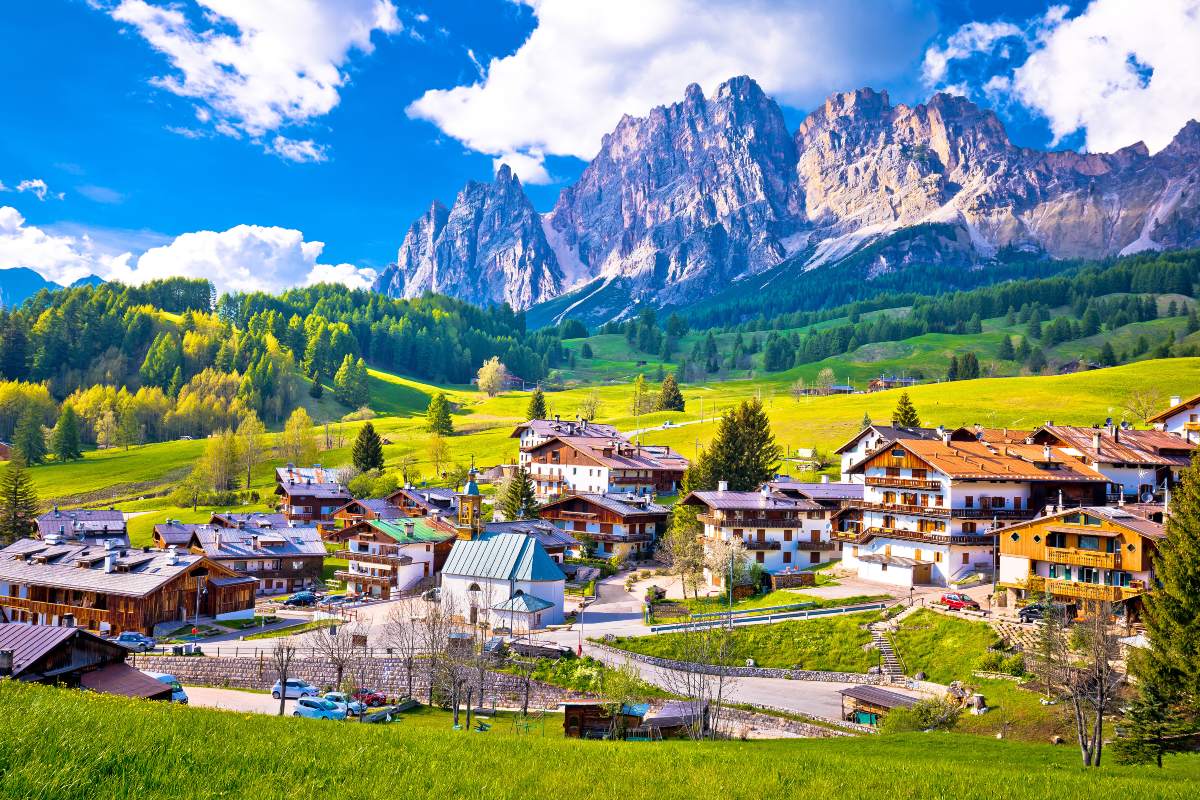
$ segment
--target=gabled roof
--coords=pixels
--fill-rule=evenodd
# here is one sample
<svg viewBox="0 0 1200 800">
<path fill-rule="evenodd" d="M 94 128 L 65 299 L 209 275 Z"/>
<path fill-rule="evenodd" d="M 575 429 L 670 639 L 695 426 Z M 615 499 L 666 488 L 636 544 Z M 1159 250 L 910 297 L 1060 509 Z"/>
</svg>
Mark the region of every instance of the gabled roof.
<svg viewBox="0 0 1200 800">
<path fill-rule="evenodd" d="M 428 543 L 438 543 L 453 537 L 453 533 L 438 528 L 432 525 L 427 518 L 418 517 L 410 518 L 404 517 L 385 520 L 372 520 L 365 522 L 369 527 L 389 537 L 399 544 Z"/>
<path fill-rule="evenodd" d="M 1190 462 L 1189 454 L 1196 449 L 1195 445 L 1167 432 L 1155 430 L 1138 430 L 1130 428 L 1045 425 L 1035 431 L 1031 438 L 1037 442 L 1055 441 L 1071 455 L 1102 463 L 1125 463 L 1154 466 L 1186 467 Z"/>
<path fill-rule="evenodd" d="M 100 540 L 110 538 L 127 539 L 126 526 L 123 512 L 113 509 L 73 509 L 61 510 L 56 508 L 37 518 L 38 534 L 43 537 L 54 535 L 60 535 L 67 538 Z"/>
<path fill-rule="evenodd" d="M 501 521 L 485 523 L 484 530 L 488 534 L 505 533 L 525 534 L 533 537 L 545 548 L 568 548 L 578 545 L 578 541 L 567 532 L 555 526 L 549 521 L 539 519 L 529 520 Z"/>
<path fill-rule="evenodd" d="M 810 511 L 824 510 L 820 504 L 810 500 L 799 498 L 793 498 L 777 492 L 703 491 L 693 491 L 679 502 L 689 505 L 703 505 L 715 510 L 736 510 L 769 511 L 774 510 L 797 511 Z"/>
<path fill-rule="evenodd" d="M 1147 422 L 1152 423 L 1164 422 L 1170 417 L 1177 413 L 1200 406 L 1200 393 L 1192 397 L 1172 406 L 1164 411 L 1148 419 Z"/>
<path fill-rule="evenodd" d="M 195 532 L 199 525 L 195 523 L 184 523 L 174 520 L 167 520 L 166 522 L 155 524 L 153 530 L 158 539 L 166 546 L 174 545 L 181 548 L 189 547 L 195 536 Z"/>
<path fill-rule="evenodd" d="M 447 512 L 456 511 L 458 502 L 457 494 L 453 489 L 442 487 L 404 487 L 393 492 L 386 500 L 395 504 L 402 496 L 408 505 L 424 509 L 427 513 L 432 511 Z"/>
<path fill-rule="evenodd" d="M 213 512 L 209 524 L 225 527 L 236 527 L 240 524 L 246 528 L 285 528 L 291 525 L 285 514 L 274 512 Z"/>
<path fill-rule="evenodd" d="M 565 576 L 538 541 L 532 536 L 515 533 L 485 533 L 480 538 L 456 541 L 442 570 L 443 574 L 463 577 L 542 582 L 565 580 Z"/>
<path fill-rule="evenodd" d="M 903 448 L 933 469 L 954 479 L 1012 481 L 1084 482 L 1109 482 L 1105 476 L 1058 448 L 1047 448 L 1040 445 L 995 445 L 979 441 L 950 442 L 921 440 L 902 440 L 889 443 L 850 468 L 855 472 L 889 449 Z"/>
<path fill-rule="evenodd" d="M 690 465 L 685 457 L 663 445 L 635 445 L 623 439 L 553 436 L 541 444 L 531 448 L 531 452 L 547 448 L 558 442 L 574 449 L 600 466 L 617 469 L 638 469 L 683 471 Z"/>
<path fill-rule="evenodd" d="M 580 420 L 534 419 L 517 425 L 509 438 L 519 437 L 527 429 L 540 438 L 547 438 L 561 435 L 587 437 L 612 438 L 624 438 L 614 426 Z"/>
<path fill-rule="evenodd" d="M 815 501 L 829 501 L 851 499 L 863 499 L 864 485 L 860 483 L 844 482 L 800 482 L 787 478 L 779 478 L 770 482 L 769 486 L 776 491 L 788 494 L 794 493 L 804 498 Z"/>
<path fill-rule="evenodd" d="M 338 483 L 344 480 L 344 470 L 340 469 L 327 468 L 320 465 L 315 465 L 308 467 L 299 467 L 289 464 L 283 467 L 276 468 L 276 483 L 294 482 L 325 483 Z"/>
<path fill-rule="evenodd" d="M 397 507 L 386 499 L 366 498 L 368 499 L 355 499 L 350 501 L 335 513 L 347 512 L 352 514 L 369 512 L 373 514 L 379 519 L 393 519 L 403 517 L 403 512 Z"/>
<path fill-rule="evenodd" d="M 541 505 L 542 510 L 565 504 L 573 500 L 581 501 L 610 511 L 623 517 L 643 515 L 661 515 L 669 513 L 670 509 L 666 506 L 651 502 L 647 497 L 637 497 L 626 494 L 614 493 L 580 493 L 566 495 Z"/>
<path fill-rule="evenodd" d="M 941 435 L 935 428 L 911 427 L 902 427 L 886 425 L 872 425 L 862 429 L 853 437 L 833 452 L 840 454 L 852 448 L 865 436 L 869 433 L 873 433 L 887 441 L 914 439 L 940 439 Z"/>
<path fill-rule="evenodd" d="M 353 497 L 346 487 L 335 483 L 310 483 L 302 481 L 292 482 L 286 481 L 277 485 L 276 493 L 281 494 L 312 497 L 324 499 L 349 500 Z"/>
<path fill-rule="evenodd" d="M 104 572 L 105 548 L 101 546 L 80 544 L 55 545 L 32 539 L 21 539 L 0 550 L 0 580 L 36 585 L 137 597 L 148 595 L 203 561 L 211 569 L 228 570 L 202 556 L 183 552 L 171 553 L 163 550 L 117 549 L 116 571 Z"/>
<path fill-rule="evenodd" d="M 295 527 L 272 529 L 224 528 L 207 525 L 198 525 L 195 530 L 197 542 L 207 556 L 216 559 L 236 559 L 262 557 L 324 557 L 327 552 L 319 532 L 315 527 Z"/>
<path fill-rule="evenodd" d="M 1068 508 L 1030 520 L 1024 521 L 999 529 L 997 533 L 1004 533 L 1014 529 L 1034 526 L 1060 520 L 1069 515 L 1082 513 L 1102 518 L 1115 525 L 1131 532 L 1157 540 L 1165 537 L 1165 529 L 1163 525 L 1138 514 L 1130 512 L 1119 506 L 1084 506 Z"/>
<path fill-rule="evenodd" d="M 541 598 L 525 593 L 518 593 L 506 601 L 492 606 L 492 610 L 521 613 L 534 613 L 554 607 L 554 604 Z"/>
<path fill-rule="evenodd" d="M 26 668 L 75 635 L 80 629 L 75 628 L 23 623 L 0 623 L 0 650 L 13 650 L 13 677 L 19 677 Z"/>
</svg>

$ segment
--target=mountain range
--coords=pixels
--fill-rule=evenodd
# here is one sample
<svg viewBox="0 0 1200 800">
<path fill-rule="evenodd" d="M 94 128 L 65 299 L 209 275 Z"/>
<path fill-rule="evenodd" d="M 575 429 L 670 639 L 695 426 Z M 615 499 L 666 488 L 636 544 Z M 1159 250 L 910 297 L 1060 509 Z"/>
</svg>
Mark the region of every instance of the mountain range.
<svg viewBox="0 0 1200 800">
<path fill-rule="evenodd" d="M 0 308 L 15 308 L 42 289 L 55 290 L 65 288 L 58 283 L 45 279 L 37 271 L 24 267 L 0 269 Z M 97 285 L 104 282 L 99 277 L 91 275 L 72 282 L 71 287 L 83 285 Z"/>
<path fill-rule="evenodd" d="M 939 93 L 922 105 L 891 104 L 887 93 L 866 88 L 832 95 L 790 132 L 780 107 L 748 76 L 723 82 L 709 98 L 694 84 L 677 104 L 655 108 L 645 117 L 626 116 L 603 139 L 598 153 L 547 214 L 536 211 L 512 170 L 502 165 L 491 183 L 469 182 L 448 208 L 437 202 L 407 230 L 395 262 L 381 273 L 374 288 L 389 295 L 411 297 L 433 290 L 484 305 L 506 302 L 521 311 L 542 304 L 550 320 L 573 316 L 593 323 L 628 316 L 638 303 L 677 308 L 743 286 L 749 291 L 767 291 L 770 282 L 841 263 L 870 247 L 864 278 L 930 263 L 985 270 L 999 255 L 1017 253 L 1054 259 L 1099 258 L 1200 244 L 1200 123 L 1190 121 L 1166 148 L 1152 155 L 1141 142 L 1109 154 L 1035 150 L 1012 144 L 998 116 L 962 97 Z"/>
</svg>

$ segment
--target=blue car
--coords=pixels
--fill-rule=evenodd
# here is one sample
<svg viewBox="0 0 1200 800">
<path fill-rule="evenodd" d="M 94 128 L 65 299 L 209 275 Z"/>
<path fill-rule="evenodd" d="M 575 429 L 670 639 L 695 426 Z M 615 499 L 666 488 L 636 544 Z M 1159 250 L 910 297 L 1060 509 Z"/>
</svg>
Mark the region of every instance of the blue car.
<svg viewBox="0 0 1200 800">
<path fill-rule="evenodd" d="M 312 719 L 345 720 L 348 712 L 345 707 L 331 701 L 321 698 L 305 697 L 298 700 L 292 716 Z"/>
<path fill-rule="evenodd" d="M 130 650 L 137 652 L 146 652 L 153 649 L 156 645 L 156 640 L 137 632 L 125 631 L 111 641 Z"/>
<path fill-rule="evenodd" d="M 315 604 L 318 599 L 314 592 L 308 591 L 302 591 L 294 594 L 284 601 L 283 605 L 288 606 L 310 606 Z"/>
</svg>

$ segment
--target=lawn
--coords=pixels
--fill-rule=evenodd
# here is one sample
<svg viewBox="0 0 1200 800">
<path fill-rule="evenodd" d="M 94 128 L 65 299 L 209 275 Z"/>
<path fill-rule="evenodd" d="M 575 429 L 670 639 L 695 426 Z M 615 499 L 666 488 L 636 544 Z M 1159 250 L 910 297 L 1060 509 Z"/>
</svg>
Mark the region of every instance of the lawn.
<svg viewBox="0 0 1200 800">
<path fill-rule="evenodd" d="M 970 681 L 977 662 L 990 646 L 999 644 L 1000 638 L 987 623 L 955 618 L 922 608 L 900 622 L 898 632 L 893 635 L 893 646 L 901 658 L 907 674 L 912 676 L 919 671 L 925 672 L 928 680 L 945 684 L 955 680 Z"/>
<path fill-rule="evenodd" d="M 833 617 L 736 627 L 733 632 L 732 662 L 740 665 L 751 657 L 759 667 L 855 672 L 864 673 L 879 662 L 875 651 L 867 652 L 862 648 L 872 640 L 865 626 L 879 617 L 876 613 L 866 612 Z M 681 646 L 687 634 L 665 633 L 638 637 L 619 637 L 609 644 L 620 649 L 651 656 L 677 659 L 681 657 Z"/>
<path fill-rule="evenodd" d="M 339 724 L 220 711 L 83 693 L 0 681 L 0 706 L 22 710 L 11 715 L 0 743 L 0 796 L 33 800 L 208 798 L 248 797 L 309 799 L 428 798 L 469 797 L 527 800 L 532 797 L 629 798 L 652 795 L 660 800 L 756 800 L 787 797 L 852 798 L 1024 800 L 1091 800 L 1104 797 L 1191 798 L 1200 779 L 1200 757 L 1171 758 L 1164 769 L 1107 766 L 1091 772 L 1078 768 L 1074 749 L 978 738 L 965 753 L 962 738 L 944 734 L 757 742 L 663 743 L 591 742 L 556 738 L 548 718 L 544 737 L 537 732 L 519 741 L 506 734 L 503 718 L 486 734 L 449 731 L 443 713 L 421 712 L 388 726 Z"/>
<path fill-rule="evenodd" d="M 841 598 L 823 598 L 794 590 L 780 589 L 737 601 L 733 605 L 733 612 L 751 612 L 759 609 L 805 603 L 807 607 L 816 609 L 852 605 L 890 599 L 891 595 L 859 595 Z M 729 611 L 728 602 L 718 597 L 704 597 L 675 601 L 687 608 L 691 614 L 712 613 L 724 613 Z"/>
</svg>

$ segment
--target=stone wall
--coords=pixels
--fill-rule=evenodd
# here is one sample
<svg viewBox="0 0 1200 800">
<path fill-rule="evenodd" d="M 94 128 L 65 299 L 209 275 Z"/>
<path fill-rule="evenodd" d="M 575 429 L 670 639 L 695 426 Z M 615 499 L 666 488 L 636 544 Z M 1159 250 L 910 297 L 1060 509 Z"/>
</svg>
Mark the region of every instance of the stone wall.
<svg viewBox="0 0 1200 800">
<path fill-rule="evenodd" d="M 721 729 L 730 736 L 737 737 L 740 729 L 776 730 L 810 738 L 825 738 L 851 736 L 855 735 L 849 730 L 837 730 L 832 728 L 764 713 L 759 713 L 727 707 L 721 710 Z M 857 731 L 868 732 L 872 729 L 850 723 L 839 723 Z"/>
<path fill-rule="evenodd" d="M 138 668 L 171 674 L 183 683 L 203 686 L 269 690 L 278 677 L 266 653 L 258 657 L 188 657 L 131 655 L 128 661 Z M 383 691 L 390 697 L 401 697 L 408 693 L 407 672 L 402 660 L 394 658 L 372 658 L 349 670 L 344 677 L 356 683 Z M 518 708 L 522 705 L 524 693 L 523 681 L 519 676 L 494 672 L 485 672 L 483 706 Z M 293 662 L 288 678 L 304 680 L 322 689 L 333 686 L 337 672 L 327 660 L 299 658 Z M 589 697 L 584 694 L 532 680 L 529 703 L 530 709 L 554 709 L 562 700 Z M 423 701 L 429 694 L 429 671 L 419 664 L 414 670 L 413 695 Z"/>
<path fill-rule="evenodd" d="M 736 666 L 724 666 L 697 664 L 650 656 L 626 651 L 596 642 L 591 642 L 590 646 L 601 650 L 609 655 L 626 658 L 664 668 L 696 671 L 703 674 L 722 675 L 729 677 L 759 677 L 806 681 L 832 682 L 866 684 L 877 684 L 883 682 L 880 675 L 857 673 Z"/>
</svg>

